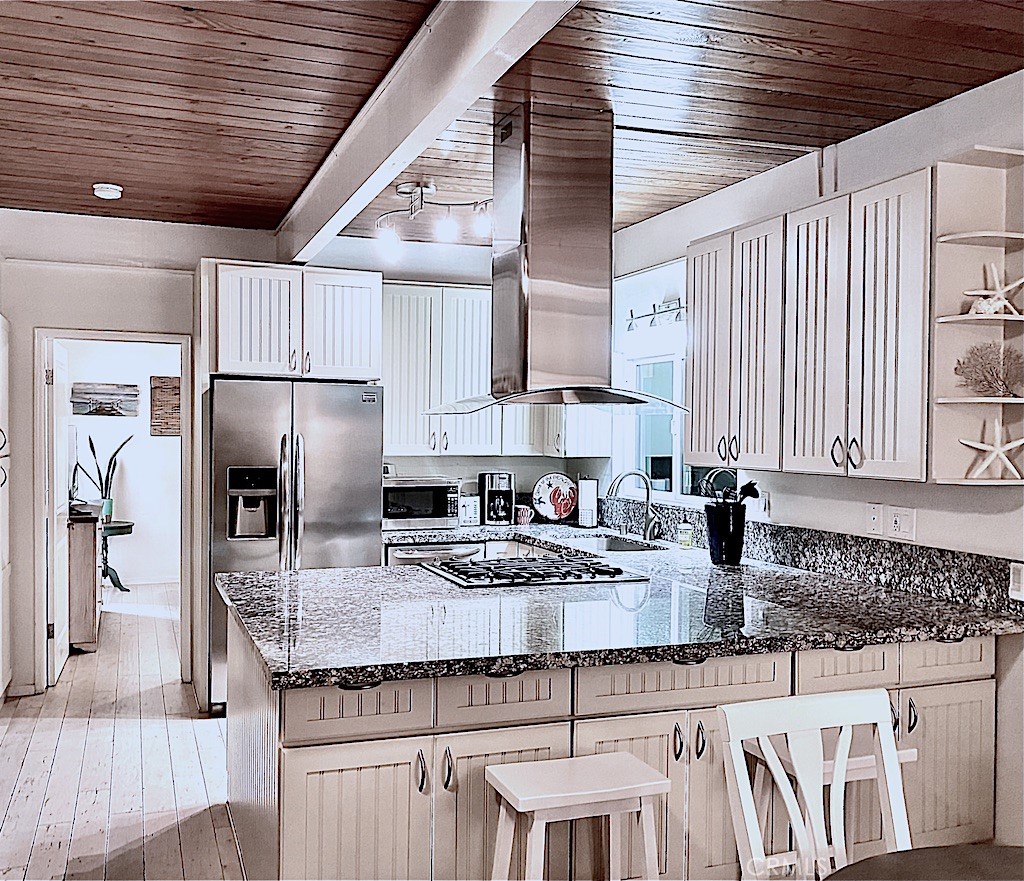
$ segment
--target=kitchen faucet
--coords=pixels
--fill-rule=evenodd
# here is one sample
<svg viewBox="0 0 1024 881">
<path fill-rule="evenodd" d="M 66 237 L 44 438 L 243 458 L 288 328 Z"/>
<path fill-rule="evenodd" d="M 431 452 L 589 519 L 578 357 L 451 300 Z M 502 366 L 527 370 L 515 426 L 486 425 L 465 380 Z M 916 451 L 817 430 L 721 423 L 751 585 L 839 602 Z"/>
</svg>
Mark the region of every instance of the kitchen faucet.
<svg viewBox="0 0 1024 881">
<path fill-rule="evenodd" d="M 652 508 L 652 497 L 653 487 L 649 476 L 646 472 L 639 470 L 628 470 L 615 477 L 609 486 L 607 493 L 608 499 L 615 496 L 621 483 L 625 478 L 633 476 L 640 478 L 645 487 L 645 505 L 643 538 L 649 541 L 655 538 L 655 532 L 660 526 L 660 521 Z"/>
</svg>

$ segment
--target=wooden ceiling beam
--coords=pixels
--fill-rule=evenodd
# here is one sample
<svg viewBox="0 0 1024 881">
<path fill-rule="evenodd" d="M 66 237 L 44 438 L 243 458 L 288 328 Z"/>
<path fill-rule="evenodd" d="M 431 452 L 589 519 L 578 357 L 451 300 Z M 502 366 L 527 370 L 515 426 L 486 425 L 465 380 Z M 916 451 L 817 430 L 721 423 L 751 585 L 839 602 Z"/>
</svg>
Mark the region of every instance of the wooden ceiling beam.
<svg viewBox="0 0 1024 881">
<path fill-rule="evenodd" d="M 501 3 L 440 1 L 287 213 L 277 232 L 279 260 L 308 262 L 465 111 L 575 5 L 575 0 L 542 1 L 518 0 Z"/>
</svg>

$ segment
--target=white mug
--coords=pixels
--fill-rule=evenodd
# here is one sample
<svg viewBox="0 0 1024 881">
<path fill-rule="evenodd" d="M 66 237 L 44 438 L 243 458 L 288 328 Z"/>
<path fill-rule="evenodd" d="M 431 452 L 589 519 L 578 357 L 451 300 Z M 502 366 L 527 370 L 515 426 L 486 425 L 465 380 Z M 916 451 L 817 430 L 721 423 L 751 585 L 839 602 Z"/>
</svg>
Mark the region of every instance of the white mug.
<svg viewBox="0 0 1024 881">
<path fill-rule="evenodd" d="M 531 523 L 535 515 L 534 511 L 531 507 L 524 505 L 515 505 L 515 522 L 519 525 L 527 525 Z"/>
</svg>

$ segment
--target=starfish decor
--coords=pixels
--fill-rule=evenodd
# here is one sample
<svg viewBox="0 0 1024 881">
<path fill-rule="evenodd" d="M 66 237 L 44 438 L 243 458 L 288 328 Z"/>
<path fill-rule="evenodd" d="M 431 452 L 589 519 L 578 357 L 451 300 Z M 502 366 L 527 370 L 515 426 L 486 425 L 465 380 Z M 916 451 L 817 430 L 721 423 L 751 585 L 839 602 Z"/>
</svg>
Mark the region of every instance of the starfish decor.
<svg viewBox="0 0 1024 881">
<path fill-rule="evenodd" d="M 1024 287 L 1024 277 L 1004 284 L 1000 280 L 1000 274 L 998 268 L 995 264 L 989 264 L 987 284 L 992 284 L 991 288 L 964 291 L 965 296 L 977 298 L 970 310 L 970 314 L 983 314 L 992 315 L 1007 314 L 1016 315 L 1020 314 L 1010 301 L 1020 289 Z"/>
<path fill-rule="evenodd" d="M 992 465 L 996 464 L 1000 477 L 1006 469 L 1017 479 L 1022 479 L 1021 473 L 1008 456 L 1011 451 L 1024 446 L 1024 437 L 1012 441 L 1008 435 L 1004 441 L 1004 428 L 1001 419 L 996 418 L 994 422 L 993 442 L 989 444 L 982 441 L 959 439 L 961 444 L 985 454 L 979 463 L 969 474 L 969 479 L 975 479 L 981 477 Z"/>
</svg>

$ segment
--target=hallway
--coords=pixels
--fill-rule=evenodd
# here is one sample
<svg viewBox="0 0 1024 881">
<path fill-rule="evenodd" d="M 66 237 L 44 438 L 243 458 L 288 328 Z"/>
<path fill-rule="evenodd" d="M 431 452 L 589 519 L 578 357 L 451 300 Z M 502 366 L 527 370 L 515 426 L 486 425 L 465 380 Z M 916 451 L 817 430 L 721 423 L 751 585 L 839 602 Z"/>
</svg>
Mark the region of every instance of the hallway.
<svg viewBox="0 0 1024 881">
<path fill-rule="evenodd" d="M 57 686 L 40 695 L 6 701 L 0 711 L 0 878 L 61 879 L 230 879 L 242 877 L 226 807 L 224 719 L 202 718 L 197 711 L 191 686 L 179 682 L 178 585 L 142 585 L 127 593 L 105 590 L 99 649 L 95 654 L 73 654 Z"/>
</svg>

